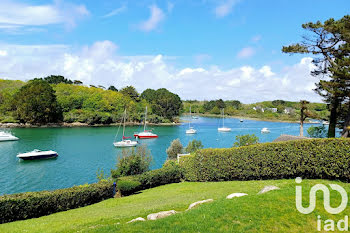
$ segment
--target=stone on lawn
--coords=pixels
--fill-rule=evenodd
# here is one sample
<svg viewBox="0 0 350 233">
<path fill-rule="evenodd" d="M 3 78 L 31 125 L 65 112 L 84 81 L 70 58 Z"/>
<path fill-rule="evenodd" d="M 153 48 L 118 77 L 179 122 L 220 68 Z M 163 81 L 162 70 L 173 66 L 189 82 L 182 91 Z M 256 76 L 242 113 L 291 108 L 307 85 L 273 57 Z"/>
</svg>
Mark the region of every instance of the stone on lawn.
<svg viewBox="0 0 350 233">
<path fill-rule="evenodd" d="M 144 218 L 140 217 L 133 219 L 126 223 L 131 223 L 139 221 L 146 221 Z"/>
<path fill-rule="evenodd" d="M 275 186 L 271 185 L 272 186 L 266 186 L 261 190 L 260 191 L 258 194 L 262 194 L 273 190 L 277 190 L 281 189 Z"/>
<path fill-rule="evenodd" d="M 231 199 L 235 197 L 240 197 L 248 195 L 249 194 L 243 193 L 233 193 L 229 195 L 225 198 L 227 199 Z"/>
<path fill-rule="evenodd" d="M 163 211 L 156 213 L 149 214 L 147 217 L 147 220 L 156 220 L 158 219 L 167 217 L 171 215 L 176 214 L 176 211 L 175 210 L 171 210 L 169 211 Z"/>
<path fill-rule="evenodd" d="M 203 204 L 204 203 L 212 202 L 214 200 L 212 199 L 208 199 L 206 200 L 198 201 L 191 204 L 190 205 L 187 210 L 189 210 L 198 206 L 199 205 Z"/>
</svg>

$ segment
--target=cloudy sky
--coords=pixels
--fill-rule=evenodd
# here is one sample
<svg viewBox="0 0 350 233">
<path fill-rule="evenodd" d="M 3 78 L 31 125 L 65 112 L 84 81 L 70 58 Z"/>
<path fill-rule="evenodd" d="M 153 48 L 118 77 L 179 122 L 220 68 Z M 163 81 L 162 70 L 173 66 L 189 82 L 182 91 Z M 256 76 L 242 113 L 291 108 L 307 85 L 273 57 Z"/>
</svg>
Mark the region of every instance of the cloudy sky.
<svg viewBox="0 0 350 233">
<path fill-rule="evenodd" d="M 184 99 L 237 99 L 245 103 L 277 99 L 294 100 L 307 99 L 313 101 L 321 101 L 320 97 L 312 90 L 317 79 L 310 76 L 312 58 L 299 55 L 290 56 L 281 52 L 281 47 L 301 40 L 301 36 L 305 34 L 300 27 L 302 23 L 319 20 L 323 21 L 331 17 L 338 19 L 349 12 L 350 6 L 347 0 L 263 0 L 142 0 L 138 1 L 124 0 L 56 0 L 52 1 L 32 0 L 0 0 L 0 78 L 26 80 L 53 74 L 62 75 L 73 80 L 80 80 L 87 84 L 122 87 L 133 84 L 140 93 L 147 88 L 166 88 L 178 94 Z"/>
</svg>

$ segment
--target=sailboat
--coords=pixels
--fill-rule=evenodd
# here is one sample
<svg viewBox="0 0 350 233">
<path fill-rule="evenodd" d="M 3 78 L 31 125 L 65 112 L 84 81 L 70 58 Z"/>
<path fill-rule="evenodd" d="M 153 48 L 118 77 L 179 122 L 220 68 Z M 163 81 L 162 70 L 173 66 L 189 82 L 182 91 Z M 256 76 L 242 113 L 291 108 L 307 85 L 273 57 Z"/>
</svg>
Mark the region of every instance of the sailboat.
<svg viewBox="0 0 350 233">
<path fill-rule="evenodd" d="M 129 140 L 127 139 L 131 137 L 125 137 L 125 131 L 126 115 L 126 110 L 125 108 L 123 119 L 123 132 L 122 141 L 116 142 L 115 142 L 112 144 L 116 147 L 133 147 L 137 145 L 139 143 L 136 141 Z"/>
<path fill-rule="evenodd" d="M 225 119 L 224 114 L 224 108 L 222 111 L 222 123 L 223 121 L 221 129 L 219 126 L 218 131 L 221 132 L 230 132 L 231 130 L 231 128 L 225 127 L 224 124 L 224 117 Z"/>
<path fill-rule="evenodd" d="M 144 126 L 144 130 L 143 132 L 135 133 L 134 132 L 134 137 L 142 139 L 145 139 L 158 138 L 158 135 L 151 132 L 151 130 L 146 130 L 146 126 L 147 110 L 147 105 L 146 107 L 145 113 Z"/>
<path fill-rule="evenodd" d="M 191 120 L 189 120 L 189 128 L 186 130 L 186 134 L 196 134 L 197 130 L 195 130 L 192 126 L 191 128 L 190 122 L 191 124 Z M 191 117 L 191 106 L 190 108 L 190 119 Z"/>
</svg>

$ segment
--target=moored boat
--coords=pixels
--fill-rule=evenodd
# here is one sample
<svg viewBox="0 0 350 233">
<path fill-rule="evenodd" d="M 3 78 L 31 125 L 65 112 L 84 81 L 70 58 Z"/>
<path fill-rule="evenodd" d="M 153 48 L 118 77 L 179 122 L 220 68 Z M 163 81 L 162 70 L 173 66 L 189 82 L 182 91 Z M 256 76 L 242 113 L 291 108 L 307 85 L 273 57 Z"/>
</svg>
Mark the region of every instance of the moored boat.
<svg viewBox="0 0 350 233">
<path fill-rule="evenodd" d="M 263 128 L 261 131 L 261 133 L 270 133 L 270 130 L 267 128 Z"/>
<path fill-rule="evenodd" d="M 146 130 L 146 126 L 147 122 L 146 124 L 147 114 L 147 106 L 146 106 L 144 122 L 144 130 L 143 132 L 135 133 L 134 132 L 134 137 L 141 139 L 147 139 L 158 138 L 158 135 L 151 132 L 151 130 Z"/>
<path fill-rule="evenodd" d="M 36 149 L 30 152 L 18 154 L 17 157 L 24 160 L 30 160 L 43 159 L 56 158 L 58 155 L 58 153 L 54 151 L 50 150 L 51 151 L 43 151 Z"/>
<path fill-rule="evenodd" d="M 133 147 L 137 145 L 139 143 L 136 141 L 129 140 L 130 137 L 126 137 L 125 134 L 126 115 L 126 109 L 125 109 L 123 117 L 123 130 L 122 141 L 116 142 L 115 142 L 112 144 L 116 147 Z M 120 126 L 119 127 L 120 129 Z M 119 129 L 118 130 L 119 132 Z"/>
<path fill-rule="evenodd" d="M 231 130 L 231 128 L 225 127 L 224 124 L 224 118 L 225 120 L 224 113 L 224 109 L 222 109 L 222 127 L 219 127 L 218 130 L 220 132 L 230 132 Z"/>
<path fill-rule="evenodd" d="M 0 134 L 0 141 L 15 141 L 20 139 L 17 137 L 16 137 L 10 133 L 8 133 L 1 131 Z"/>
<path fill-rule="evenodd" d="M 191 120 L 189 120 L 189 127 L 186 131 L 186 134 L 196 134 L 197 132 L 197 130 L 192 127 L 191 126 Z M 190 118 L 192 114 L 191 111 L 191 105 L 190 108 L 190 112 L 189 110 L 190 114 Z"/>
</svg>

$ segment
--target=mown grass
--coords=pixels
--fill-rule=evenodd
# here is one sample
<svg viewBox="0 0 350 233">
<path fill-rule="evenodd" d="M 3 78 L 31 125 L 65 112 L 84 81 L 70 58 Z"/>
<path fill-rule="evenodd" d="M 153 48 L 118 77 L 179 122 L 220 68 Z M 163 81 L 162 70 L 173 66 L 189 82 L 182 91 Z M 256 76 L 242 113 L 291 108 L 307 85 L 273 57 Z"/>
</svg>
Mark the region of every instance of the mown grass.
<svg viewBox="0 0 350 233">
<path fill-rule="evenodd" d="M 318 193 L 316 210 L 308 215 L 300 214 L 295 207 L 295 180 L 270 180 L 268 181 L 241 181 L 194 183 L 187 182 L 167 185 L 143 191 L 138 194 L 126 197 L 107 200 L 90 206 L 58 213 L 35 219 L 13 222 L 0 225 L 0 232 L 316 232 L 317 215 L 321 215 L 322 219 L 329 219 L 337 220 L 349 214 L 349 208 L 339 215 L 330 215 L 323 209 L 322 194 Z M 148 214 L 171 209 L 182 212 L 160 220 L 125 224 L 130 220 L 137 217 L 146 217 Z M 350 185 L 346 183 L 324 180 L 303 180 L 304 206 L 308 203 L 308 192 L 312 185 L 319 183 L 327 184 L 332 183 L 338 183 L 350 193 Z M 214 202 L 202 205 L 195 209 L 184 212 L 191 203 L 213 197 Z M 276 185 L 282 189 L 260 195 L 256 194 L 266 185 Z M 234 192 L 246 192 L 248 196 L 228 200 L 224 197 Z M 331 206 L 337 206 L 340 202 L 340 195 L 331 192 Z"/>
</svg>

